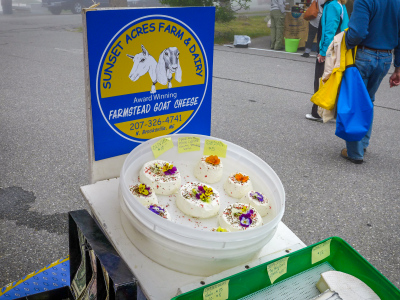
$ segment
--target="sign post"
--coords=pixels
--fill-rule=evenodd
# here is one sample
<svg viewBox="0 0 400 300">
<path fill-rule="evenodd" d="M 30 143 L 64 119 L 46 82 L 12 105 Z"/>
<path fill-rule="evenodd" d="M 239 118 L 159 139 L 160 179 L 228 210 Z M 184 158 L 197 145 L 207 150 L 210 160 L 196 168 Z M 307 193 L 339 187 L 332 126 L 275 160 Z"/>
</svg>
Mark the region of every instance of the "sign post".
<svg viewBox="0 0 400 300">
<path fill-rule="evenodd" d="M 176 133 L 190 133 L 210 135 L 211 127 L 211 109 L 213 52 L 215 11 L 215 7 L 191 7 L 185 8 L 102 9 L 86 10 L 83 15 L 84 33 L 85 67 L 87 115 L 89 146 L 90 174 L 91 182 L 119 176 L 119 171 L 126 156 L 132 149 L 151 138 Z"/>
</svg>

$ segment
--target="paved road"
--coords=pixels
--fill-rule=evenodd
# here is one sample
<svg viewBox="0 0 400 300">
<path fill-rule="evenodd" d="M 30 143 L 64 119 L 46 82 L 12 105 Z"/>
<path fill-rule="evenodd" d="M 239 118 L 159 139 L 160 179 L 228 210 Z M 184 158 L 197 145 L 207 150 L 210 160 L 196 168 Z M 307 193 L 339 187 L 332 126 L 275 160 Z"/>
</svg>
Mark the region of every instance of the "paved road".
<svg viewBox="0 0 400 300">
<path fill-rule="evenodd" d="M 312 244 L 330 236 L 339 236 L 347 241 L 398 287 L 400 287 L 399 232 L 400 225 L 399 146 L 400 112 L 399 89 L 388 89 L 388 76 L 377 94 L 373 137 L 364 164 L 354 165 L 338 157 L 344 143 L 334 135 L 335 123 L 322 124 L 306 120 L 304 116 L 311 108 L 312 81 L 314 69 L 314 59 L 306 59 L 294 54 L 215 46 L 214 57 L 212 135 L 233 142 L 250 150 L 266 161 L 280 176 L 286 191 L 286 209 L 283 221 L 307 244 Z M 88 184 L 86 137 L 82 34 L 75 30 L 81 23 L 81 17 L 69 14 L 58 16 L 39 14 L 0 15 L 0 235 L 0 286 L 7 284 L 68 254 L 66 212 L 87 207 L 79 191 L 80 186 Z M 258 39 L 251 45 L 257 48 L 267 48 L 267 39 Z"/>
</svg>

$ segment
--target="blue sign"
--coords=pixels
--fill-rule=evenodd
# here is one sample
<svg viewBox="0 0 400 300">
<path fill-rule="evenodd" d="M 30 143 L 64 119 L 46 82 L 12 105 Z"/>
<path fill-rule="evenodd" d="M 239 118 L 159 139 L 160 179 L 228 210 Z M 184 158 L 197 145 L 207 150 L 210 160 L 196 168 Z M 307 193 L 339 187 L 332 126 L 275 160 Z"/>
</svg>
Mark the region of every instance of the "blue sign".
<svg viewBox="0 0 400 300">
<path fill-rule="evenodd" d="M 128 153 L 139 144 L 155 137 L 175 133 L 190 133 L 210 135 L 211 127 L 211 105 L 215 7 L 192 7 L 190 8 L 155 8 L 112 10 L 95 10 L 86 12 L 87 41 L 90 81 L 94 152 L 96 161 Z"/>
</svg>

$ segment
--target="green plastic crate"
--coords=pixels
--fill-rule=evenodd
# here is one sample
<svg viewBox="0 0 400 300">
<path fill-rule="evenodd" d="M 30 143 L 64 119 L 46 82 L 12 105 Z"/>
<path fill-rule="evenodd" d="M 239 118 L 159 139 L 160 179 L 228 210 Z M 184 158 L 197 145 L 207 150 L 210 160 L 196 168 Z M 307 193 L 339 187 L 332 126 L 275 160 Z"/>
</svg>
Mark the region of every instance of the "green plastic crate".
<svg viewBox="0 0 400 300">
<path fill-rule="evenodd" d="M 325 262 L 328 262 L 334 269 L 354 276 L 366 283 L 382 300 L 400 300 L 400 291 L 387 279 L 344 240 L 338 237 L 331 237 L 320 242 L 268 262 L 199 288 L 173 298 L 173 300 L 197 300 L 195 299 L 203 300 L 203 295 L 204 289 L 211 287 L 219 283 L 229 280 L 229 300 L 238 299 L 246 296 L 272 285 L 266 267 L 288 256 L 286 273 L 275 280 L 274 284 L 284 280 Z M 313 249 L 318 246 L 330 240 L 330 255 L 312 264 Z M 222 299 L 217 297 L 216 299 Z"/>
</svg>

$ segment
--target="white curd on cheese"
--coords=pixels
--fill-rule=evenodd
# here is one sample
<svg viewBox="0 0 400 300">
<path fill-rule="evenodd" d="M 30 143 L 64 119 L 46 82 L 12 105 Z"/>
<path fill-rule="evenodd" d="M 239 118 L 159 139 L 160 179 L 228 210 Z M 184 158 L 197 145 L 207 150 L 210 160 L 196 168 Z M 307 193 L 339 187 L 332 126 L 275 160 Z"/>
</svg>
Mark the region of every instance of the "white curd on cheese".
<svg viewBox="0 0 400 300">
<path fill-rule="evenodd" d="M 268 200 L 264 194 L 253 190 L 247 192 L 246 195 L 241 198 L 240 202 L 244 203 L 249 204 L 255 208 L 260 214 L 263 217 L 267 215 L 271 210 L 271 206 Z"/>
<path fill-rule="evenodd" d="M 254 207 L 248 204 L 240 203 L 235 203 L 226 207 L 223 212 L 221 212 L 218 219 L 220 227 L 224 228 L 231 232 L 247 230 L 255 228 L 263 225 L 263 221 L 261 216 Z"/>
<path fill-rule="evenodd" d="M 246 174 L 237 172 L 238 173 L 232 173 L 228 178 L 224 184 L 224 189 L 228 196 L 239 199 L 243 197 L 249 191 L 253 189 L 252 183 L 250 179 Z"/>
<path fill-rule="evenodd" d="M 166 195 L 170 195 L 176 192 L 179 188 L 181 184 L 181 176 L 179 170 L 169 162 L 161 160 L 156 160 L 145 163 L 140 172 L 139 179 L 140 177 L 140 182 L 152 187 L 152 188 L 156 194 Z"/>
<path fill-rule="evenodd" d="M 218 157 L 214 155 L 210 155 L 212 156 L 203 156 L 199 162 L 195 167 L 194 172 L 195 177 L 201 181 L 207 183 L 215 183 L 221 180 L 221 179 L 223 172 L 223 165 L 220 161 Z"/>
<path fill-rule="evenodd" d="M 209 218 L 217 215 L 219 211 L 220 205 L 220 197 L 218 192 L 214 189 L 208 186 L 203 183 L 197 182 L 191 182 L 182 186 L 176 200 L 177 207 L 184 213 L 190 216 L 200 218 Z"/>
<path fill-rule="evenodd" d="M 132 185 L 128 188 L 136 200 L 137 199 L 142 205 L 147 206 L 151 204 L 158 204 L 157 196 L 151 187 L 144 184 L 140 184 Z"/>
</svg>

